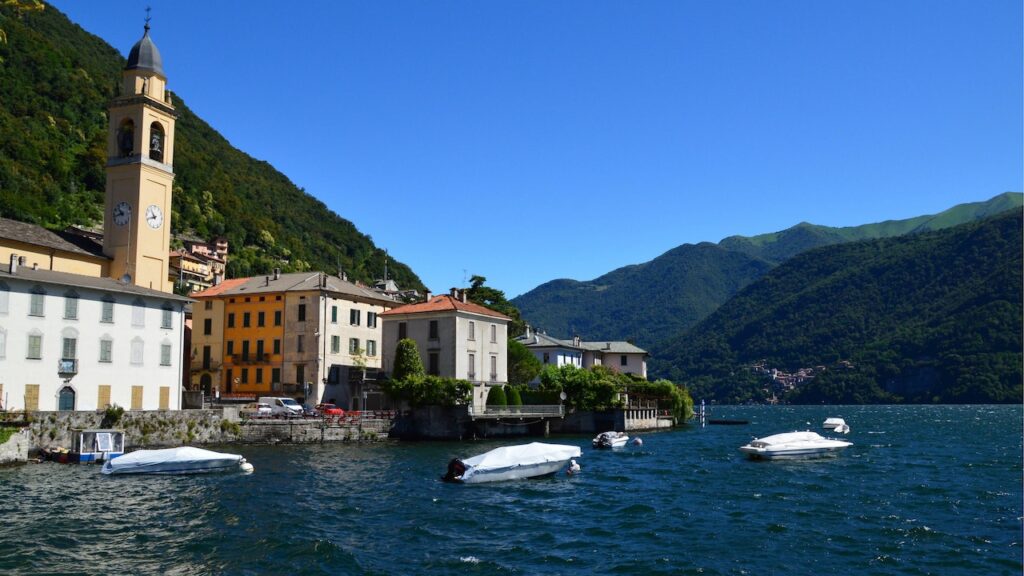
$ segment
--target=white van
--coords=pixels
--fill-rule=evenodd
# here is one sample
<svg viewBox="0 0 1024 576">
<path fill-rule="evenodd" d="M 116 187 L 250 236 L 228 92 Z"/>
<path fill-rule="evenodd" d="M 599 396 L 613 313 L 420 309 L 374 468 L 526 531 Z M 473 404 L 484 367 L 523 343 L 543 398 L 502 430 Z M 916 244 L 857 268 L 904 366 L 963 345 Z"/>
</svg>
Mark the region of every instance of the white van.
<svg viewBox="0 0 1024 576">
<path fill-rule="evenodd" d="M 292 398 L 282 397 L 260 397 L 258 400 L 259 403 L 266 403 L 271 407 L 271 416 L 292 417 L 301 417 L 303 414 L 303 409 L 301 405 Z"/>
</svg>

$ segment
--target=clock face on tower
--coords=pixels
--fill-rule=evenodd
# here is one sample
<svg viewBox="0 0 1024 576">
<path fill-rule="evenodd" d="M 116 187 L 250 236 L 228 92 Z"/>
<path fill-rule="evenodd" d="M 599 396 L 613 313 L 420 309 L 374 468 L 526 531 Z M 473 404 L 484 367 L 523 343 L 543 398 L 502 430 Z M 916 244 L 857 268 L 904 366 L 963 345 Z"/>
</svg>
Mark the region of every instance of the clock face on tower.
<svg viewBox="0 0 1024 576">
<path fill-rule="evenodd" d="M 119 226 L 123 226 L 129 222 L 131 215 L 131 206 L 126 202 L 123 201 L 114 206 L 112 213 L 114 223 Z"/>
<path fill-rule="evenodd" d="M 163 215 L 161 209 L 155 205 L 151 205 L 147 207 L 145 215 L 147 222 L 151 228 L 157 229 L 162 225 L 163 219 Z"/>
</svg>

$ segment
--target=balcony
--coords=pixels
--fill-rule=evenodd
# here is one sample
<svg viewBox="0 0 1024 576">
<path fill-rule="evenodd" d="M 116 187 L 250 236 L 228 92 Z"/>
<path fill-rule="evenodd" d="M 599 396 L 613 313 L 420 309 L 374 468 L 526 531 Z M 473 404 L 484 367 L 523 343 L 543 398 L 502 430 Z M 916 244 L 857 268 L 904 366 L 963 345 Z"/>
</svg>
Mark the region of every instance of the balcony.
<svg viewBox="0 0 1024 576">
<path fill-rule="evenodd" d="M 67 378 L 74 376 L 78 373 L 78 363 L 77 359 L 62 359 L 58 361 L 58 374 L 60 377 Z"/>
</svg>

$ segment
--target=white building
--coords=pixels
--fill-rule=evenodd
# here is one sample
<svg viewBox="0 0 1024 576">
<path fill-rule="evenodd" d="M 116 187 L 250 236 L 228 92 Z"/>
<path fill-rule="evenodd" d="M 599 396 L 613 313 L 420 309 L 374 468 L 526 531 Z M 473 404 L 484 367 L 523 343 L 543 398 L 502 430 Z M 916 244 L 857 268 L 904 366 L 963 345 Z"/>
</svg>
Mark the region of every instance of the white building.
<svg viewBox="0 0 1024 576">
<path fill-rule="evenodd" d="M 473 401 L 475 408 L 483 409 L 486 405 L 487 394 L 491 386 L 504 386 L 507 382 L 507 331 L 509 317 L 467 300 L 465 292 L 453 288 L 450 294 L 429 298 L 424 302 L 397 307 L 381 314 L 383 325 L 382 343 L 384 371 L 390 375 L 393 371 L 398 340 L 408 338 L 415 341 L 427 374 L 466 380 L 474 384 Z"/>
<path fill-rule="evenodd" d="M 114 404 L 132 410 L 179 410 L 183 378 L 181 358 L 187 298 L 110 279 L 19 266 L 15 256 L 9 265 L 0 266 L 0 403 L 6 410 L 100 410 Z"/>
<path fill-rule="evenodd" d="M 557 339 L 541 333 L 533 332 L 528 326 L 524 336 L 517 337 L 517 341 L 525 346 L 545 365 L 553 365 L 557 367 L 569 365 L 579 368 L 588 368 L 598 365 L 604 365 L 619 373 L 635 375 L 647 379 L 646 359 L 649 354 L 644 350 L 628 342 L 620 341 L 600 341 L 592 342 L 582 341 L 578 335 L 570 340 Z M 532 383 L 540 382 L 538 377 Z"/>
</svg>

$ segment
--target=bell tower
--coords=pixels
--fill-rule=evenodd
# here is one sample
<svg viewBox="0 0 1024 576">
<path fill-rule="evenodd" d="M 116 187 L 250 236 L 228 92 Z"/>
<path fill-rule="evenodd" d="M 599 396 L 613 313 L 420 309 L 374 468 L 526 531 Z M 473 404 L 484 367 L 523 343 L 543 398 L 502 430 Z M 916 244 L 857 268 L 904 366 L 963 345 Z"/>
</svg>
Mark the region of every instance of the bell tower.
<svg viewBox="0 0 1024 576">
<path fill-rule="evenodd" d="M 103 252 L 111 259 L 108 276 L 144 287 L 171 293 L 173 285 L 168 279 L 171 205 L 172 201 L 174 126 L 176 115 L 167 91 L 161 56 L 149 35 L 149 19 L 147 15 L 144 35 L 131 49 L 122 77 L 119 95 L 110 102 L 109 112 Z"/>
</svg>

